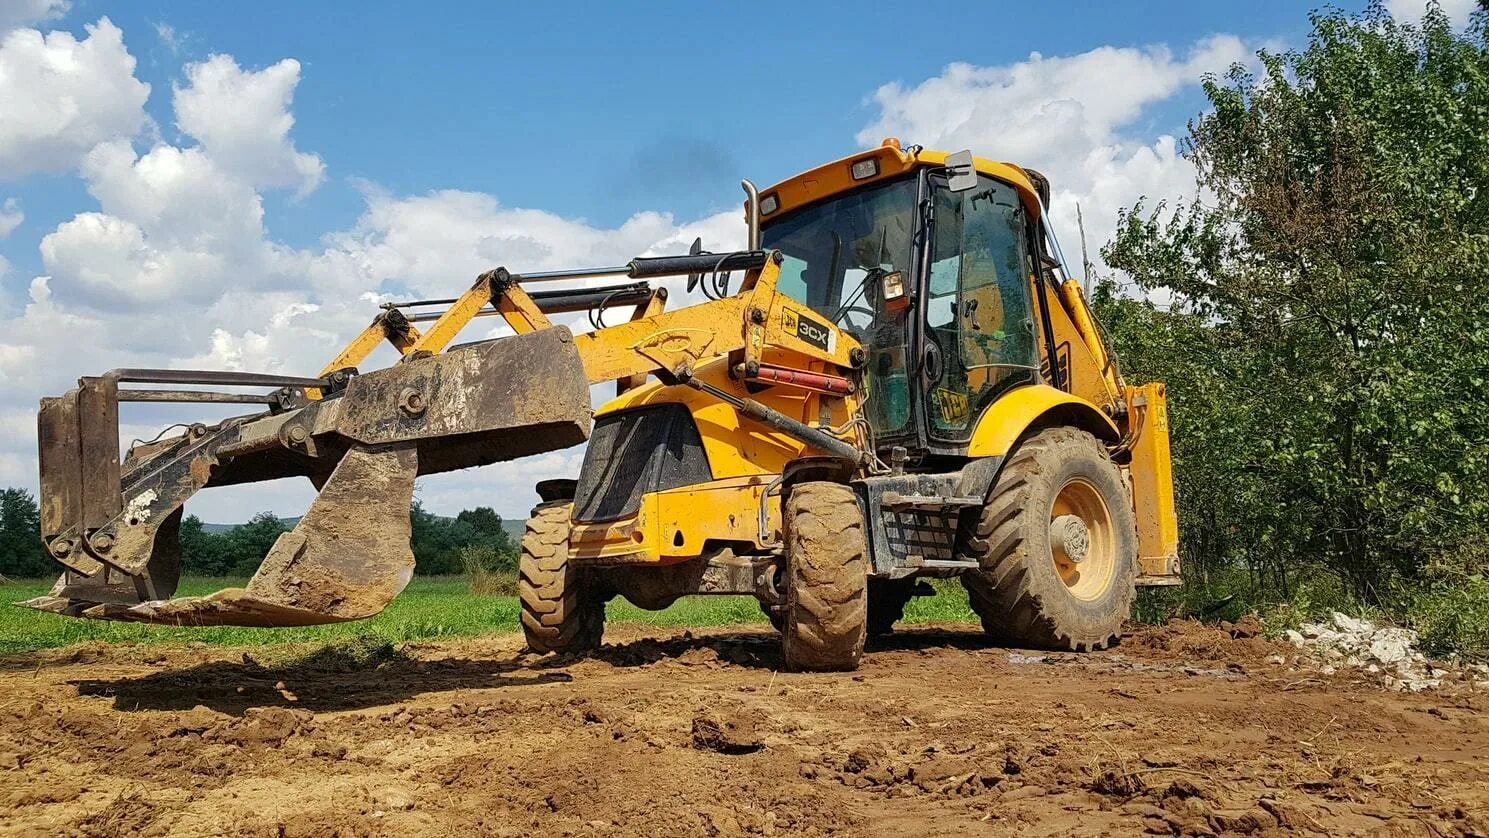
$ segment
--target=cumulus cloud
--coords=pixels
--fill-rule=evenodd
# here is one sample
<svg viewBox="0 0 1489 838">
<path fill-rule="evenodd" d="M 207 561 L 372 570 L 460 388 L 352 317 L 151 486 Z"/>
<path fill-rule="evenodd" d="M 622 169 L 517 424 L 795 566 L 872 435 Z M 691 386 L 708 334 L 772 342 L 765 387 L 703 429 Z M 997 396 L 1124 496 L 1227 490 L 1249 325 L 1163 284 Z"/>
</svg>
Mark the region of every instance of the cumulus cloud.
<svg viewBox="0 0 1489 838">
<path fill-rule="evenodd" d="M 307 192 L 324 178 L 324 165 L 318 156 L 298 152 L 289 138 L 293 93 L 299 79 L 299 63 L 287 59 L 260 71 L 244 71 L 231 57 L 218 55 L 185 68 L 187 84 L 175 87 L 173 101 L 177 126 L 198 144 L 180 147 L 160 142 L 141 156 L 126 136 L 99 143 L 80 160 L 79 171 L 101 210 L 79 214 L 42 239 L 41 252 L 45 268 L 54 278 L 58 300 L 78 306 L 138 309 L 170 303 L 208 304 L 230 289 L 236 293 L 272 289 L 295 282 L 286 250 L 265 238 L 261 190 L 282 187 Z"/>
<path fill-rule="evenodd" d="M 0 35 L 15 28 L 53 20 L 62 17 L 70 7 L 68 0 L 7 0 L 0 4 Z"/>
<path fill-rule="evenodd" d="M 376 301 L 389 295 L 449 296 L 466 287 L 478 272 L 502 263 L 520 271 L 624 262 L 635 256 L 684 250 L 696 235 L 715 251 L 743 245 L 743 228 L 737 211 L 682 224 L 666 213 L 640 212 L 612 228 L 540 210 L 508 206 L 490 194 L 453 190 L 401 196 L 364 184 L 365 211 L 352 227 L 328 233 L 318 247 L 292 248 L 274 240 L 265 229 L 263 195 L 274 188 L 306 192 L 324 179 L 324 162 L 294 146 L 292 107 L 301 67 L 290 59 L 259 70 L 246 70 L 228 55 L 187 66 L 171 100 L 183 141 L 138 148 L 136 125 L 86 135 L 91 145 L 70 160 L 97 205 L 66 220 L 42 238 L 39 249 L 46 275 L 32 280 L 27 296 L 0 325 L 0 380 L 17 400 L 0 404 L 0 416 L 30 414 L 36 395 L 68 389 L 77 376 L 125 364 L 312 374 L 376 314 Z M 520 515 L 532 502 L 532 480 L 576 472 L 580 452 L 557 452 L 510 467 L 435 477 L 421 482 L 421 495 L 431 508 L 444 512 L 481 502 Z M 245 508 L 297 513 L 311 494 L 304 487 L 276 484 L 203 495 L 192 510 L 210 520 L 240 520 Z M 30 431 L 0 445 L 0 464 L 30 460 Z M 477 325 L 470 337 L 484 337 L 504 330 L 494 319 Z M 565 319 L 575 330 L 588 328 L 580 314 Z M 3 218 L 19 214 L 19 206 L 6 203 Z M 125 416 L 142 431 L 148 418 Z M 686 303 L 677 287 L 674 306 Z"/>
<path fill-rule="evenodd" d="M 1399 22 L 1415 24 L 1422 19 L 1431 0 L 1385 0 L 1385 7 Z M 1467 24 L 1471 15 L 1478 7 L 1478 0 L 1436 0 L 1437 4 L 1454 25 L 1461 27 Z"/>
<path fill-rule="evenodd" d="M 1020 63 L 987 67 L 958 63 L 947 66 L 940 75 L 911 86 L 895 83 L 883 86 L 872 96 L 879 116 L 857 136 L 861 144 L 876 144 L 881 137 L 895 135 L 906 141 L 949 150 L 970 148 L 981 156 L 1007 160 L 1043 171 L 1052 181 L 1052 220 L 1072 260 L 1079 247 L 1075 207 L 1080 205 L 1093 251 L 1113 233 L 1117 211 L 1144 196 L 1182 196 L 1194 193 L 1193 169 L 1178 153 L 1175 137 L 1142 138 L 1136 127 L 1155 106 L 1196 85 L 1204 72 L 1220 72 L 1249 56 L 1247 46 L 1234 36 L 1218 35 L 1197 42 L 1180 56 L 1164 45 L 1141 48 L 1100 47 L 1077 55 L 1048 57 L 1036 52 Z"/>
<path fill-rule="evenodd" d="M 6 238 L 23 222 L 25 217 L 16 198 L 8 198 L 0 206 L 0 239 Z"/>
<path fill-rule="evenodd" d="M 80 41 L 66 31 L 41 32 L 34 29 L 16 29 L 0 38 L 0 135 L 0 179 L 14 178 L 35 172 L 58 172 L 72 169 L 96 144 L 119 136 L 133 136 L 149 122 L 143 108 L 151 88 L 134 77 L 135 59 L 125 48 L 121 31 L 106 17 L 93 24 L 86 27 L 87 36 Z"/>
<path fill-rule="evenodd" d="M 314 190 L 324 179 L 325 167 L 318 155 L 298 152 L 288 135 L 295 121 L 290 110 L 294 91 L 300 80 L 300 62 L 288 58 L 260 71 L 244 71 L 230 55 L 213 55 L 205 61 L 186 67 L 187 85 L 174 88 L 174 105 L 177 122 L 182 131 L 197 139 L 203 148 L 222 169 L 257 187 L 294 187 L 301 195 Z"/>
</svg>

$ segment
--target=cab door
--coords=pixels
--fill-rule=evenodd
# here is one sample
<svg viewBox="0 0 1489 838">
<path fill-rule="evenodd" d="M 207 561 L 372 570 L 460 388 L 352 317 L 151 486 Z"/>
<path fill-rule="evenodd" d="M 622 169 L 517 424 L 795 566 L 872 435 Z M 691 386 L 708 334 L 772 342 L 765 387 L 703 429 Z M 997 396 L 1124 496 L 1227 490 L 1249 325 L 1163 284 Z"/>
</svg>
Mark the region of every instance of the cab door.
<svg viewBox="0 0 1489 838">
<path fill-rule="evenodd" d="M 1029 301 L 1030 268 L 1026 211 L 1014 186 L 981 175 L 976 188 L 953 193 L 940 178 L 932 178 L 933 221 L 924 295 L 922 391 L 927 436 L 935 450 L 966 445 L 978 415 L 1008 388 L 1034 380 L 1036 374 L 1035 333 Z"/>
</svg>

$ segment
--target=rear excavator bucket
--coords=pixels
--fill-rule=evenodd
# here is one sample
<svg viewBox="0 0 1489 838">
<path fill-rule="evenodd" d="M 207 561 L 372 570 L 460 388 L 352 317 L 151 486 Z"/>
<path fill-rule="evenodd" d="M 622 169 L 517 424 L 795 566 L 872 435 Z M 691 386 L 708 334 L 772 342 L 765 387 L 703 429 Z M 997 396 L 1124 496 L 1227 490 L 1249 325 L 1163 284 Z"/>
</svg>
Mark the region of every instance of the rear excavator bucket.
<svg viewBox="0 0 1489 838">
<path fill-rule="evenodd" d="M 120 370 L 80 381 L 79 387 L 58 398 L 43 399 L 39 419 L 43 541 L 65 571 L 49 594 L 20 604 L 72 616 L 183 625 L 308 625 L 366 618 L 380 612 L 407 584 L 413 572 L 409 514 L 415 477 L 562 449 L 588 438 L 591 405 L 585 371 L 569 330 L 557 326 L 512 337 L 461 346 L 362 375 L 346 369 L 320 379 L 168 370 Z M 321 491 L 293 531 L 281 535 L 246 587 L 222 590 L 207 596 L 172 599 L 180 571 L 179 529 L 183 505 L 199 489 L 299 475 L 309 478 Z M 269 410 L 208 426 L 192 425 L 180 436 L 134 446 L 120 462 L 118 406 L 121 401 L 263 402 Z M 125 389 L 121 382 L 279 388 L 266 395 L 180 390 Z"/>
</svg>

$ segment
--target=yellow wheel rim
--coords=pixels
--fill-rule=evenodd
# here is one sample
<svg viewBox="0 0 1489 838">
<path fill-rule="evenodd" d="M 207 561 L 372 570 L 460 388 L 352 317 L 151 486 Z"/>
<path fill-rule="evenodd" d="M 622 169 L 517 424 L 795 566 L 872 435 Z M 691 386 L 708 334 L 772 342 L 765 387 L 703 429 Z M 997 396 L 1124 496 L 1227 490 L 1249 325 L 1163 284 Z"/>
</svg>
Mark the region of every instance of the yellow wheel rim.
<svg viewBox="0 0 1489 838">
<path fill-rule="evenodd" d="M 1087 601 L 1098 599 L 1106 592 L 1113 577 L 1116 561 L 1116 538 L 1112 516 L 1099 491 L 1093 484 L 1082 478 L 1073 478 L 1062 486 L 1055 498 L 1050 515 L 1050 535 L 1051 557 L 1059 576 L 1072 596 Z"/>
</svg>

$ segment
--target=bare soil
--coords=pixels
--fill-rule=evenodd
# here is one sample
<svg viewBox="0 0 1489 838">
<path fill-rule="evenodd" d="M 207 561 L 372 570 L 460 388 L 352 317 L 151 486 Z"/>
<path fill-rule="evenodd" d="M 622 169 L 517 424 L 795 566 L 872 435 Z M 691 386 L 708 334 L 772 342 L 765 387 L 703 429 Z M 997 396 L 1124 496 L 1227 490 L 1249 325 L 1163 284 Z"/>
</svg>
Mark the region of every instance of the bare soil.
<svg viewBox="0 0 1489 838">
<path fill-rule="evenodd" d="M 774 635 L 619 627 L 602 653 L 580 660 L 525 655 L 516 635 L 421 645 L 356 666 L 329 654 L 271 666 L 238 649 L 77 647 L 0 661 L 0 833 L 11 835 L 911 835 L 1337 834 L 1482 835 L 1489 831 L 1489 719 L 1484 696 L 1463 688 L 1407 696 L 1269 657 L 1297 652 L 1248 635 L 1188 623 L 1136 630 L 1109 652 L 1047 655 L 990 647 L 966 625 L 910 630 L 873 643 L 857 674 L 782 674 Z"/>
</svg>

